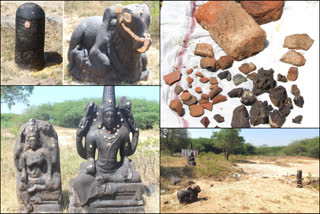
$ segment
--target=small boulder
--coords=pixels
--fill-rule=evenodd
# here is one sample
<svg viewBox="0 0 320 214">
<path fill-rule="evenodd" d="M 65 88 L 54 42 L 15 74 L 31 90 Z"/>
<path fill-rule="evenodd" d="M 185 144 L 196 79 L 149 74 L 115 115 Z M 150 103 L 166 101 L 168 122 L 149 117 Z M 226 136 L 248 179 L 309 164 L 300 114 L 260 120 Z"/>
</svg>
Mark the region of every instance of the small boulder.
<svg viewBox="0 0 320 214">
<path fill-rule="evenodd" d="M 269 114 L 269 123 L 272 128 L 281 128 L 284 123 L 286 119 L 284 115 L 282 115 L 277 109 L 275 110 Z"/>
<path fill-rule="evenodd" d="M 301 108 L 303 108 L 304 103 L 304 99 L 303 96 L 299 95 L 300 96 L 296 96 L 295 95 L 294 100 L 295 105 Z"/>
<path fill-rule="evenodd" d="M 231 98 L 237 97 L 241 97 L 243 92 L 243 88 L 234 88 L 236 89 L 232 89 L 229 93 L 228 91 L 228 96 Z"/>
<path fill-rule="evenodd" d="M 245 89 L 245 91 L 244 89 L 241 97 L 241 100 L 240 100 L 242 104 L 247 105 L 245 106 L 251 105 L 256 102 L 257 99 L 255 95 L 249 90 Z"/>
<path fill-rule="evenodd" d="M 207 43 L 198 43 L 196 46 L 196 48 L 194 52 L 194 54 L 199 56 L 206 57 L 214 57 L 213 49 L 211 45 Z"/>
<path fill-rule="evenodd" d="M 263 101 L 256 101 L 252 106 L 250 110 L 250 120 L 251 124 L 255 126 L 261 124 L 266 124 L 268 123 L 269 115 L 268 105 L 267 101 L 261 102 Z"/>
<path fill-rule="evenodd" d="M 288 72 L 287 76 L 288 80 L 293 81 L 295 81 L 298 77 L 298 68 L 294 67 L 291 67 Z"/>
<path fill-rule="evenodd" d="M 286 63 L 291 64 L 297 66 L 303 66 L 306 62 L 306 60 L 302 54 L 293 50 L 290 50 L 280 58 L 280 61 Z"/>
<path fill-rule="evenodd" d="M 233 79 L 234 83 L 236 86 L 242 84 L 242 83 L 247 81 L 247 78 L 240 74 L 236 74 L 234 77 L 233 75 Z"/>
<path fill-rule="evenodd" d="M 242 73 L 246 75 L 255 70 L 256 70 L 256 68 L 255 64 L 251 62 L 252 63 L 245 63 L 240 66 L 239 69 Z"/>
<path fill-rule="evenodd" d="M 285 48 L 294 49 L 305 50 L 309 50 L 312 45 L 313 45 L 314 41 L 308 34 L 296 34 L 288 36 L 285 39 L 283 47 Z"/>
<path fill-rule="evenodd" d="M 241 105 L 237 107 L 233 110 L 233 113 L 231 125 L 232 128 L 250 128 L 249 118 L 249 114 L 245 106 L 243 105 Z"/>
<path fill-rule="evenodd" d="M 285 116 L 288 116 L 293 108 L 292 99 L 289 97 L 288 97 L 282 102 L 280 102 L 279 109 L 280 113 Z"/>
<path fill-rule="evenodd" d="M 270 90 L 269 95 L 271 102 L 277 107 L 279 107 L 280 103 L 285 101 L 287 97 L 287 93 L 285 88 L 283 86 L 279 86 Z"/>
<path fill-rule="evenodd" d="M 259 95 L 269 91 L 276 86 L 276 82 L 273 77 L 274 72 L 273 69 L 267 70 L 263 70 L 265 69 L 261 68 L 256 75 L 253 80 L 253 92 L 255 95 Z"/>
<path fill-rule="evenodd" d="M 181 72 L 178 70 L 176 70 L 168 74 L 163 77 L 165 81 L 165 83 L 171 86 L 173 84 L 178 81 L 180 81 L 182 73 L 181 75 Z"/>
<path fill-rule="evenodd" d="M 294 119 L 292 119 L 293 124 L 294 123 L 301 124 L 301 122 L 303 118 L 303 116 L 301 115 L 296 116 Z"/>
</svg>

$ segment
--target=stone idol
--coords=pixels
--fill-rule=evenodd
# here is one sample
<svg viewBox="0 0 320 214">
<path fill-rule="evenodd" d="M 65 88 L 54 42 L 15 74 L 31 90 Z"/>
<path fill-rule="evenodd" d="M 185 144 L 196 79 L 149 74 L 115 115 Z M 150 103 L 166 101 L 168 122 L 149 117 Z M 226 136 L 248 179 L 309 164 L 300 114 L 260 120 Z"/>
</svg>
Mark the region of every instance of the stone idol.
<svg viewBox="0 0 320 214">
<path fill-rule="evenodd" d="M 142 80 L 147 80 L 149 72 L 146 67 L 147 65 L 147 57 L 145 53 L 151 45 L 151 39 L 148 30 L 150 23 L 150 13 L 147 4 L 133 4 L 125 6 L 119 4 L 106 8 L 103 17 L 97 16 L 87 18 L 78 25 L 74 30 L 71 37 L 68 53 L 68 61 L 69 59 L 68 71 L 76 80 L 94 82 L 100 84 L 115 84 L 122 81 L 133 83 Z"/>
<path fill-rule="evenodd" d="M 53 129 L 52 125 L 44 121 L 34 119 L 30 119 L 26 124 L 24 124 L 17 138 L 14 150 L 14 159 L 16 170 L 16 175 L 17 195 L 19 203 L 19 211 L 30 213 L 48 212 L 52 213 L 57 212 L 61 212 L 62 196 L 61 185 L 60 162 L 58 139 L 56 131 Z"/>
<path fill-rule="evenodd" d="M 77 133 L 76 143 L 78 152 L 81 157 L 87 160 L 80 165 L 80 171 L 77 177 L 70 180 L 70 186 L 71 194 L 69 211 L 74 213 L 85 212 L 94 213 L 98 212 L 105 213 L 123 213 L 127 212 L 131 213 L 140 212 L 144 212 L 144 206 L 142 196 L 144 190 L 144 186 L 138 173 L 135 168 L 133 163 L 128 157 L 134 153 L 138 145 L 139 131 L 131 111 L 131 101 L 124 97 L 121 98 L 117 107 L 116 104 L 114 86 L 105 86 L 103 91 L 102 106 L 99 106 L 92 102 L 86 104 L 85 109 L 85 116 L 81 119 Z M 85 138 L 84 146 L 81 141 Z M 98 157 L 95 159 L 96 152 L 98 152 Z M 121 156 L 117 159 L 118 151 Z M 132 135 L 130 140 L 130 132 Z"/>
</svg>

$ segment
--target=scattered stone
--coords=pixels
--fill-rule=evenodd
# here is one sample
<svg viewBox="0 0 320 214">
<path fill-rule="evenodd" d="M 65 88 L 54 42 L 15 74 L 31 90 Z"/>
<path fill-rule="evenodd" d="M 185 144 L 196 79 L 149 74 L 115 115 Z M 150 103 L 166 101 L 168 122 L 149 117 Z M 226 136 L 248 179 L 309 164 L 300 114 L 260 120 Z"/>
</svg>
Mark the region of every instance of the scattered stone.
<svg viewBox="0 0 320 214">
<path fill-rule="evenodd" d="M 211 102 L 206 103 L 200 104 L 202 107 L 210 111 L 212 111 L 213 103 Z"/>
<path fill-rule="evenodd" d="M 250 128 L 249 118 L 249 114 L 245 106 L 243 105 L 241 105 L 237 107 L 233 110 L 233 113 L 231 125 L 232 128 Z"/>
<path fill-rule="evenodd" d="M 198 94 L 202 93 L 202 91 L 201 87 L 196 87 L 195 89 L 196 93 L 200 93 Z"/>
<path fill-rule="evenodd" d="M 187 101 L 191 99 L 191 95 L 188 91 L 184 91 L 180 96 L 181 100 L 183 101 Z"/>
<path fill-rule="evenodd" d="M 249 14 L 254 18 L 257 23 L 261 25 L 264 24 L 274 21 L 276 21 L 280 19 L 282 14 L 284 5 L 284 1 L 241 1 L 241 5 L 244 9 Z"/>
<path fill-rule="evenodd" d="M 182 104 L 180 100 L 171 100 L 170 105 L 169 104 L 170 109 L 174 110 L 180 117 L 183 116 L 184 112 L 184 110 L 182 106 Z"/>
<path fill-rule="evenodd" d="M 194 67 L 193 65 L 193 69 L 197 69 L 198 67 L 196 64 Z"/>
<path fill-rule="evenodd" d="M 197 101 L 200 103 L 198 104 L 204 104 L 209 102 L 209 100 L 205 99 L 201 99 Z"/>
<path fill-rule="evenodd" d="M 202 57 L 200 63 L 200 67 L 203 69 L 212 70 L 216 69 L 215 68 L 216 61 L 215 58 L 211 57 Z"/>
<path fill-rule="evenodd" d="M 217 69 L 221 68 L 223 70 L 230 68 L 232 66 L 233 62 L 234 61 L 232 57 L 228 56 L 222 56 L 222 58 L 221 56 L 217 62 Z"/>
<path fill-rule="evenodd" d="M 166 201 L 164 201 L 164 204 L 168 204 L 169 203 L 166 199 Z"/>
<path fill-rule="evenodd" d="M 285 117 L 285 116 L 280 113 L 276 108 L 274 111 L 269 114 L 269 123 L 272 128 L 281 128 L 284 123 L 286 118 Z"/>
<path fill-rule="evenodd" d="M 201 94 L 201 98 L 203 99 L 207 99 L 208 101 L 209 97 L 207 94 Z"/>
<path fill-rule="evenodd" d="M 222 91 L 222 87 L 221 89 L 217 84 L 217 87 L 214 87 L 209 93 L 209 95 L 208 95 L 211 100 L 216 96 Z"/>
<path fill-rule="evenodd" d="M 196 46 L 196 48 L 194 52 L 194 54 L 199 56 L 206 57 L 214 57 L 213 49 L 211 45 L 206 43 L 198 43 Z"/>
<path fill-rule="evenodd" d="M 256 101 L 252 106 L 250 110 L 250 120 L 251 124 L 255 126 L 261 124 L 266 124 L 268 123 L 268 119 L 269 115 L 268 105 L 267 101 L 261 102 L 263 101 Z"/>
<path fill-rule="evenodd" d="M 295 81 L 298 77 L 298 68 L 294 67 L 291 67 L 288 72 L 287 76 L 288 80 L 293 81 Z"/>
<path fill-rule="evenodd" d="M 209 79 L 209 83 L 212 85 L 218 84 L 218 82 L 216 78 L 217 77 L 210 77 Z"/>
<path fill-rule="evenodd" d="M 189 84 L 191 84 L 192 83 L 194 79 L 193 78 L 188 76 L 186 79 Z"/>
<path fill-rule="evenodd" d="M 165 83 L 169 85 L 170 86 L 175 83 L 175 82 L 180 81 L 182 73 L 181 75 L 181 72 L 178 70 L 176 70 L 168 74 L 163 77 L 165 81 Z"/>
<path fill-rule="evenodd" d="M 305 50 L 309 50 L 309 48 L 313 45 L 314 41 L 312 38 L 310 38 L 308 34 L 296 34 L 288 36 L 285 39 L 283 47 L 286 48 L 292 49 Z"/>
<path fill-rule="evenodd" d="M 300 96 L 296 96 L 294 97 L 294 101 L 295 105 L 301 108 L 302 108 L 304 104 L 304 100 L 303 96 L 299 95 Z"/>
<path fill-rule="evenodd" d="M 197 103 L 197 97 L 192 95 L 190 100 L 186 101 L 183 101 L 183 104 L 190 106 Z"/>
<path fill-rule="evenodd" d="M 208 118 L 209 117 L 203 117 L 200 122 L 204 125 L 205 128 L 207 128 L 210 123 L 210 122 Z"/>
<path fill-rule="evenodd" d="M 192 88 L 192 84 L 190 82 L 188 85 L 189 88 Z"/>
<path fill-rule="evenodd" d="M 296 116 L 294 119 L 292 119 L 293 124 L 294 123 L 301 124 L 301 122 L 303 118 L 303 116 L 301 115 Z"/>
<path fill-rule="evenodd" d="M 247 77 L 248 79 L 253 80 L 254 78 L 257 74 L 258 73 L 254 72 L 247 75 Z"/>
<path fill-rule="evenodd" d="M 219 85 L 216 85 L 218 84 L 214 85 L 210 85 L 209 88 L 211 90 Z"/>
<path fill-rule="evenodd" d="M 244 89 L 241 97 L 241 100 L 240 100 L 242 104 L 247 105 L 245 106 L 251 105 L 256 102 L 257 98 L 256 97 L 250 90 L 246 89 L 245 90 Z"/>
<path fill-rule="evenodd" d="M 278 74 L 277 79 L 278 81 L 283 82 L 287 82 L 288 81 L 286 77 L 280 74 Z"/>
<path fill-rule="evenodd" d="M 283 86 L 279 86 L 270 90 L 269 95 L 271 102 L 277 107 L 279 107 L 280 103 L 285 101 L 287 97 L 287 93 L 285 88 Z"/>
<path fill-rule="evenodd" d="M 229 93 L 228 91 L 228 96 L 231 98 L 237 97 L 241 97 L 243 92 L 243 88 L 234 88 L 236 89 L 232 89 Z"/>
<path fill-rule="evenodd" d="M 214 119 L 219 123 L 225 122 L 224 121 L 224 117 L 219 114 L 215 114 L 217 115 L 214 115 Z"/>
<path fill-rule="evenodd" d="M 258 53 L 264 49 L 266 38 L 266 33 L 244 9 L 237 3 L 233 1 L 210 1 L 201 5 L 200 5 L 195 14 L 196 20 L 204 29 L 208 30 L 211 36 L 215 41 L 225 52 L 228 55 L 239 61 L 252 55 Z"/>
<path fill-rule="evenodd" d="M 206 77 L 201 77 L 200 80 L 200 82 L 205 83 L 206 83 L 210 80 Z"/>
<path fill-rule="evenodd" d="M 285 116 L 288 116 L 293 108 L 293 106 L 292 101 L 290 97 L 288 97 L 282 102 L 280 102 L 279 109 L 280 113 Z"/>
<path fill-rule="evenodd" d="M 300 95 L 300 91 L 296 84 L 293 84 L 291 88 L 291 91 L 294 96 L 299 96 Z"/>
<path fill-rule="evenodd" d="M 227 97 L 219 94 L 220 95 L 215 96 L 212 100 L 212 103 L 213 105 L 218 103 L 223 102 L 227 100 Z"/>
<path fill-rule="evenodd" d="M 229 82 L 231 79 L 231 73 L 227 70 L 222 72 L 217 75 L 221 80 L 222 80 L 226 78 Z"/>
<path fill-rule="evenodd" d="M 233 76 L 233 79 L 234 83 L 236 86 L 241 84 L 242 83 L 247 81 L 247 78 L 240 74 L 235 74 L 237 75 Z"/>
<path fill-rule="evenodd" d="M 183 91 L 183 88 L 179 85 L 177 85 L 174 90 L 175 94 L 178 95 Z"/>
<path fill-rule="evenodd" d="M 266 92 L 268 92 L 273 88 L 276 86 L 276 82 L 273 77 L 274 72 L 273 69 L 267 70 L 263 70 L 265 69 L 261 68 L 256 75 L 253 80 L 253 93 L 257 96 Z"/>
<path fill-rule="evenodd" d="M 305 64 L 306 60 L 302 54 L 293 50 L 290 50 L 280 58 L 280 61 L 286 63 L 291 64 L 297 66 L 303 66 Z"/>
<path fill-rule="evenodd" d="M 193 71 L 193 69 L 191 68 L 186 71 L 186 72 L 188 75 L 192 73 Z"/>
<path fill-rule="evenodd" d="M 256 70 L 256 68 L 255 64 L 251 62 L 252 63 L 245 63 L 240 66 L 239 69 L 242 73 L 246 75 L 255 70 Z"/>
<path fill-rule="evenodd" d="M 204 111 L 203 107 L 199 105 L 192 105 L 190 106 L 189 107 L 190 115 L 194 117 L 199 117 L 203 115 Z"/>
<path fill-rule="evenodd" d="M 200 77 L 204 77 L 204 76 L 201 72 L 198 72 L 197 71 L 196 76 Z"/>
</svg>

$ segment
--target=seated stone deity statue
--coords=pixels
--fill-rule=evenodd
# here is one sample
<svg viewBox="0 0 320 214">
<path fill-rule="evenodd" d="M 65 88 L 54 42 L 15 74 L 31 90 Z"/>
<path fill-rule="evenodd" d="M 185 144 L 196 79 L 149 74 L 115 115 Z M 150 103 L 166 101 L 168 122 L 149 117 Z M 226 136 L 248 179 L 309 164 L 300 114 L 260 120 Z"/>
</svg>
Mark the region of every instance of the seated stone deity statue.
<svg viewBox="0 0 320 214">
<path fill-rule="evenodd" d="M 137 210 L 144 211 L 142 199 L 143 187 L 140 176 L 136 170 L 133 163 L 128 157 L 132 155 L 136 150 L 138 144 L 139 132 L 131 112 L 131 103 L 127 98 L 122 97 L 118 108 L 116 104 L 114 90 L 114 86 L 105 86 L 103 96 L 103 103 L 101 107 L 91 102 L 85 106 L 86 112 L 80 123 L 77 133 L 77 151 L 82 158 L 88 160 L 80 165 L 80 172 L 77 177 L 71 180 L 72 198 L 70 204 L 70 212 L 98 212 L 98 208 L 103 212 L 118 212 L 120 211 L 108 206 L 116 204 L 132 211 Z M 85 136 L 85 146 L 82 145 L 82 140 Z M 98 150 L 98 156 L 95 161 L 95 154 Z M 130 133 L 132 133 L 132 141 L 130 138 Z M 118 152 L 120 157 L 117 160 Z"/>
<path fill-rule="evenodd" d="M 54 212 L 61 211 L 61 182 L 59 156 L 59 151 L 57 139 L 57 136 L 52 126 L 48 122 L 30 119 L 28 123 L 24 125 L 18 137 L 15 147 L 15 163 L 17 171 L 17 188 L 18 198 L 20 202 L 20 211 L 25 212 L 36 212 L 49 211 Z"/>
<path fill-rule="evenodd" d="M 147 80 L 149 72 L 146 67 L 147 65 L 147 57 L 145 53 L 151 45 L 151 39 L 148 30 L 150 23 L 150 13 L 147 4 L 133 4 L 125 6 L 119 5 L 109 7 L 105 11 L 103 17 L 97 16 L 87 18 L 78 25 L 74 30 L 71 37 L 68 53 L 68 61 L 69 59 L 68 72 L 76 79 L 82 81 L 88 81 L 100 84 L 115 84 L 123 81 L 131 83 L 141 80 Z"/>
</svg>

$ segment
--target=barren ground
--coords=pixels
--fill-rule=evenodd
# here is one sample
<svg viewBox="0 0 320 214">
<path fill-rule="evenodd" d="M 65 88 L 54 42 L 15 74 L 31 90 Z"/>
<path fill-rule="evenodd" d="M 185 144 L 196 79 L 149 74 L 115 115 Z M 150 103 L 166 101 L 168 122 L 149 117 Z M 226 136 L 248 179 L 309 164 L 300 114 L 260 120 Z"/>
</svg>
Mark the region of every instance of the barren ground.
<svg viewBox="0 0 320 214">
<path fill-rule="evenodd" d="M 205 212 L 222 213 L 233 212 L 256 213 L 300 213 L 304 212 L 311 213 L 319 213 L 319 190 L 313 188 L 309 185 L 302 188 L 296 188 L 296 183 L 294 183 L 296 171 L 299 169 L 303 170 L 303 177 L 305 178 L 309 172 L 315 177 L 319 177 L 319 160 L 302 157 L 278 157 L 273 161 L 256 158 L 251 160 L 247 163 L 236 164 L 238 169 L 242 168 L 246 174 L 240 174 L 241 177 L 236 181 L 229 180 L 223 181 L 213 181 L 209 179 L 194 179 L 193 181 L 200 186 L 202 191 L 199 195 L 200 200 L 191 204 L 179 204 L 176 195 L 178 190 L 184 189 L 178 185 L 172 187 L 176 191 L 167 193 L 163 192 L 161 196 L 161 212 L 177 212 L 186 213 Z M 168 204 L 163 203 L 168 200 Z"/>
</svg>

